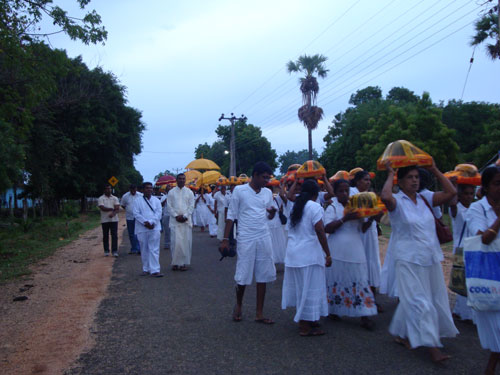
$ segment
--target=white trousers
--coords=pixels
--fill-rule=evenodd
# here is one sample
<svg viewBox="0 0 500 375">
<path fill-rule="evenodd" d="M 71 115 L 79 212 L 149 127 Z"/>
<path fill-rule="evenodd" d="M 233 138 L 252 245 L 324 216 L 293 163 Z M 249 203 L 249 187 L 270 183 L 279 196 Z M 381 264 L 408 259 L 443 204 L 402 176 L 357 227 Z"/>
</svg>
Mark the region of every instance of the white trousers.
<svg viewBox="0 0 500 375">
<path fill-rule="evenodd" d="M 218 211 L 218 223 L 217 238 L 220 242 L 224 238 L 225 222 L 225 208 L 222 208 L 224 209 Z"/>
<path fill-rule="evenodd" d="M 138 240 L 140 244 L 142 265 L 143 267 L 143 271 L 153 273 L 160 272 L 159 255 L 161 234 L 159 230 L 150 230 L 147 232 L 137 233 Z"/>
</svg>

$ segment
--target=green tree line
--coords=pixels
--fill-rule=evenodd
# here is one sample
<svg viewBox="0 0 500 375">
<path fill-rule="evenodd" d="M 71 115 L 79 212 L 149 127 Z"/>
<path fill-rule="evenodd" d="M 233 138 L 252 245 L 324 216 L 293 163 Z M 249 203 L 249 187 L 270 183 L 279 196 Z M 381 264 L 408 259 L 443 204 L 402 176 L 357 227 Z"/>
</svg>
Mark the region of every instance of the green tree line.
<svg viewBox="0 0 500 375">
<path fill-rule="evenodd" d="M 101 193 L 104 183 L 112 176 L 118 177 L 120 189 L 132 182 L 137 183 L 142 182 L 142 177 L 133 165 L 134 156 L 141 152 L 141 137 L 145 128 L 139 111 L 127 105 L 126 90 L 112 73 L 106 72 L 99 68 L 89 69 L 80 58 L 69 58 L 65 51 L 51 48 L 40 39 L 43 35 L 38 25 L 43 15 L 52 18 L 54 24 L 73 39 L 77 39 L 87 44 L 105 41 L 107 33 L 100 25 L 100 17 L 93 10 L 80 19 L 68 16 L 64 10 L 51 4 L 51 0 L 23 1 L 2 1 L 0 9 L 0 191 L 13 186 L 24 185 L 26 193 L 30 198 L 41 198 L 51 211 L 57 211 L 60 199 L 81 199 L 83 203 L 86 196 L 95 196 Z M 91 1 L 78 0 L 82 9 Z"/>
<path fill-rule="evenodd" d="M 341 169 L 348 170 L 358 166 L 371 171 L 376 171 L 376 161 L 389 143 L 401 139 L 408 140 L 433 156 L 439 168 L 444 171 L 452 170 L 457 163 L 471 162 L 480 168 L 499 152 L 500 146 L 500 105 L 480 102 L 465 102 L 452 100 L 447 103 L 433 103 L 428 92 L 424 92 L 420 97 L 404 87 L 394 87 L 383 97 L 381 88 L 370 86 L 351 95 L 349 102 L 350 106 L 347 110 L 336 115 L 325 138 L 325 148 L 319 159 L 327 169 L 330 175 Z M 381 186 L 384 177 L 377 173 L 376 184 Z"/>
</svg>

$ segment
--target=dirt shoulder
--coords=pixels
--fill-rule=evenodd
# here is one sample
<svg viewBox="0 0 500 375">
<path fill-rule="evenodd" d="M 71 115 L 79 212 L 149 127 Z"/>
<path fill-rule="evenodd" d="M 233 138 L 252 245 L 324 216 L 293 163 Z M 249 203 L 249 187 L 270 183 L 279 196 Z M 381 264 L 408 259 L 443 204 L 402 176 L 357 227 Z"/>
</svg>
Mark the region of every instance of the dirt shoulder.
<svg viewBox="0 0 500 375">
<path fill-rule="evenodd" d="M 3 374 L 60 374 L 74 362 L 82 351 L 87 350 L 92 346 L 91 327 L 98 305 L 105 296 L 111 277 L 114 257 L 103 257 L 101 226 L 80 235 L 79 239 L 57 250 L 54 255 L 42 261 L 32 268 L 33 274 L 28 278 L 14 281 L 2 286 L 0 290 L 0 365 Z M 124 214 L 120 214 L 119 233 L 119 245 L 120 247 L 125 223 Z M 27 300 L 14 302 L 13 298 L 26 295 Z"/>
</svg>

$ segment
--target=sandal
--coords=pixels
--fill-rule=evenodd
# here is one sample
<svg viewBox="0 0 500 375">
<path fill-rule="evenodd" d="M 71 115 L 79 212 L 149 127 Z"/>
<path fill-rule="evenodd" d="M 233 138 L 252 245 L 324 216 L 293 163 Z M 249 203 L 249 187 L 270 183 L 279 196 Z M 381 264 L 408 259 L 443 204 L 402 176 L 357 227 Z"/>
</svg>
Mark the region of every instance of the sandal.
<svg viewBox="0 0 500 375">
<path fill-rule="evenodd" d="M 178 268 L 180 269 L 178 270 L 183 271 L 187 271 L 188 270 L 186 266 L 184 265 Z"/>
<path fill-rule="evenodd" d="M 303 337 L 316 336 L 321 336 L 325 334 L 326 332 L 322 330 L 313 328 L 308 331 L 301 331 L 300 330 L 299 335 Z"/>
<path fill-rule="evenodd" d="M 172 270 L 175 271 L 179 270 L 179 267 L 177 265 L 173 265 L 175 266 L 172 266 Z"/>
<path fill-rule="evenodd" d="M 263 318 L 259 319 L 255 319 L 254 321 L 257 323 L 265 324 L 266 325 L 270 325 L 275 323 L 272 319 L 268 318 Z"/>
<path fill-rule="evenodd" d="M 394 337 L 394 341 L 398 344 L 403 346 L 408 349 L 411 349 L 411 346 L 408 340 L 404 338 L 398 337 Z"/>
</svg>

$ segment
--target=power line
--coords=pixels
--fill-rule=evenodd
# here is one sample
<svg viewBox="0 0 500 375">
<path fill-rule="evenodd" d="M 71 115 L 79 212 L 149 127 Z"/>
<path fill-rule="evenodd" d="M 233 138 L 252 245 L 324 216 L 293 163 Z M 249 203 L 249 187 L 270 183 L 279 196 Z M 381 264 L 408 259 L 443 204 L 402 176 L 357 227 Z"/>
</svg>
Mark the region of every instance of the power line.
<svg viewBox="0 0 500 375">
<path fill-rule="evenodd" d="M 472 66 L 472 65 L 474 61 L 474 54 L 476 49 L 476 45 L 473 50 L 472 55 L 470 59 L 470 63 L 467 71 L 465 80 L 462 91 L 460 99 L 461 101 L 463 98 L 464 93 L 468 79 Z"/>
<path fill-rule="evenodd" d="M 328 30 L 332 27 L 341 19 L 353 8 L 362 0 L 358 0 L 348 8 L 344 13 L 331 23 L 316 37 L 302 50 L 304 50 L 308 48 L 311 45 L 318 39 Z M 245 102 L 256 93 L 263 87 L 278 74 L 285 68 L 284 64 L 280 69 L 273 74 L 262 84 L 256 89 L 249 94 L 246 98 L 234 107 L 233 106 L 233 110 L 234 110 L 238 107 Z"/>
</svg>

